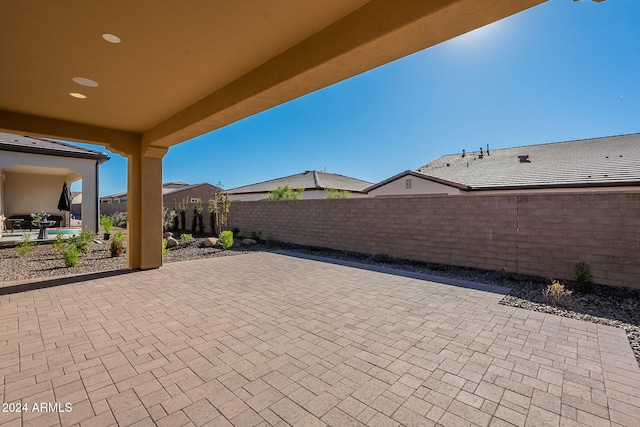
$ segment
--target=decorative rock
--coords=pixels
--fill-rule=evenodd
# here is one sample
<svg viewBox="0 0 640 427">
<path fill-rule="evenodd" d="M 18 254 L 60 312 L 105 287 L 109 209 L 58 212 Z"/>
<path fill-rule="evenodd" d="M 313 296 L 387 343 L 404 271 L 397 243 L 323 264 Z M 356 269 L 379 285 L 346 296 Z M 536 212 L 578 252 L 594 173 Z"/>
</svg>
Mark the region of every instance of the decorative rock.
<svg viewBox="0 0 640 427">
<path fill-rule="evenodd" d="M 214 247 L 218 245 L 218 239 L 214 237 L 209 237 L 205 239 L 203 243 L 205 247 Z"/>
<path fill-rule="evenodd" d="M 170 236 L 166 238 L 167 242 L 167 243 L 166 247 L 169 248 L 175 247 L 178 245 L 178 241 L 174 238 Z"/>
<path fill-rule="evenodd" d="M 247 239 L 243 239 L 241 243 L 246 246 L 250 246 L 258 244 L 257 243 L 256 241 L 252 239 L 246 238 Z"/>
<path fill-rule="evenodd" d="M 164 232 L 163 234 L 163 238 L 168 238 L 173 236 L 173 233 L 171 232 Z"/>
</svg>

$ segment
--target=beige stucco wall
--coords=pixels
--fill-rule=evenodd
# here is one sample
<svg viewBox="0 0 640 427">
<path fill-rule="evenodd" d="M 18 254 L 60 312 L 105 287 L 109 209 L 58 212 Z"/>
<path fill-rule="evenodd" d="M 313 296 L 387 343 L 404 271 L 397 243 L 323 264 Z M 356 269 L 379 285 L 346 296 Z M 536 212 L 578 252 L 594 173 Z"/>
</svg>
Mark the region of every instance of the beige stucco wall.
<svg viewBox="0 0 640 427">
<path fill-rule="evenodd" d="M 98 223 L 97 216 L 97 173 L 95 160 L 72 158 L 39 154 L 2 151 L 0 155 L 0 173 L 5 175 L 5 181 L 0 200 L 0 211 L 7 216 L 15 214 L 28 214 L 44 210 L 53 214 L 59 214 L 57 207 L 63 183 L 67 181 L 68 185 L 82 177 L 82 190 L 84 197 L 82 208 L 83 225 L 97 232 Z M 15 170 L 28 170 L 28 172 L 16 172 Z"/>
<path fill-rule="evenodd" d="M 414 176 L 410 175 L 406 175 L 399 178 L 373 190 L 368 193 L 369 197 L 390 196 L 410 196 L 415 195 L 438 194 L 458 195 L 462 193 L 459 189 Z M 411 188 L 407 190 L 406 185 L 406 179 L 411 179 Z"/>
<path fill-rule="evenodd" d="M 5 192 L 5 216 L 34 213 L 44 211 L 53 214 L 60 214 L 57 208 L 61 189 L 66 177 L 65 176 L 45 175 L 40 175 L 16 173 L 6 173 Z"/>
</svg>

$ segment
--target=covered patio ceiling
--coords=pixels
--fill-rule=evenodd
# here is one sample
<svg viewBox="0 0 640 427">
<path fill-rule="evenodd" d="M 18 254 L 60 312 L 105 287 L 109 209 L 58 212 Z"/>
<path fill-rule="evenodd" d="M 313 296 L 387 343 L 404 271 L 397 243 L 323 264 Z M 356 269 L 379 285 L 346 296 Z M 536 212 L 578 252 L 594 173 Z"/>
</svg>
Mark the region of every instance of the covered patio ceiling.
<svg viewBox="0 0 640 427">
<path fill-rule="evenodd" d="M 118 151 L 128 151 L 128 146 L 142 140 L 147 146 L 168 147 L 485 25 L 540 3 L 545 0 L 435 0 L 430 1 L 364 0 L 332 0 L 188 1 L 159 3 L 149 0 L 103 2 L 71 0 L 63 2 L 6 2 L 0 20 L 0 57 L 6 66 L 0 67 L 0 130 L 101 144 Z M 98 87 L 85 87 L 72 80 L 78 77 L 94 80 Z M 103 34 L 112 34 L 120 38 L 121 43 L 111 43 L 102 38 Z M 82 93 L 87 99 L 75 99 L 69 93 Z"/>
<path fill-rule="evenodd" d="M 67 0 L 63 2 L 3 2 L 0 22 L 0 131 L 98 144 L 128 158 L 128 230 L 127 255 L 129 268 L 156 268 L 162 265 L 161 247 L 162 159 L 169 147 L 478 28 L 541 3 L 547 0 L 284 0 L 204 1 L 158 2 L 150 0 L 110 1 Z"/>
</svg>

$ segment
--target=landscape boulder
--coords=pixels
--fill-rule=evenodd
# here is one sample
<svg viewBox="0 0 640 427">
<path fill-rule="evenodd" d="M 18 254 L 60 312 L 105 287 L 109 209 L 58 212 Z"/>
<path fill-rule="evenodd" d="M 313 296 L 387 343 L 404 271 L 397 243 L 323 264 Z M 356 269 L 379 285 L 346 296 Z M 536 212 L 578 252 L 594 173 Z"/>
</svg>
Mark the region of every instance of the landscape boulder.
<svg viewBox="0 0 640 427">
<path fill-rule="evenodd" d="M 203 243 L 205 247 L 214 247 L 218 245 L 218 239 L 214 237 L 209 237 L 205 239 Z"/>
<path fill-rule="evenodd" d="M 170 236 L 166 238 L 167 242 L 166 248 L 170 248 L 175 247 L 178 245 L 178 241 L 174 238 Z"/>
<path fill-rule="evenodd" d="M 255 245 L 257 244 L 256 240 L 251 239 L 249 238 L 245 238 L 247 239 L 243 239 L 241 243 L 245 246 L 250 246 Z"/>
</svg>

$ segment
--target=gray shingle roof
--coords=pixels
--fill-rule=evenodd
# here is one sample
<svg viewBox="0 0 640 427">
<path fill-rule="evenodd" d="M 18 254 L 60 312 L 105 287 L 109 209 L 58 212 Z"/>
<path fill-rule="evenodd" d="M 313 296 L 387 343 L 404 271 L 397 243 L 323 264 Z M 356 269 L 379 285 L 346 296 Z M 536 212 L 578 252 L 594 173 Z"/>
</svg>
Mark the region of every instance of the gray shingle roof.
<svg viewBox="0 0 640 427">
<path fill-rule="evenodd" d="M 436 178 L 467 186 L 474 190 L 500 188 L 521 187 L 590 186 L 640 184 L 640 134 L 627 135 L 597 138 L 492 150 L 480 157 L 480 153 L 453 154 L 443 156 L 417 169 L 417 172 Z M 518 156 L 528 156 L 528 162 L 521 162 Z"/>
<path fill-rule="evenodd" d="M 293 188 L 302 188 L 306 190 L 313 190 L 311 189 L 323 190 L 327 188 L 344 190 L 348 190 L 354 192 L 361 192 L 366 188 L 373 184 L 372 183 L 341 175 L 319 171 L 306 171 L 299 174 L 279 178 L 228 190 L 229 194 L 239 194 L 269 192 L 281 186 L 288 185 Z"/>
<path fill-rule="evenodd" d="M 105 153 L 57 141 L 32 137 L 0 132 L 0 150 L 42 154 L 66 157 L 94 159 L 104 162 L 110 158 Z"/>
</svg>

